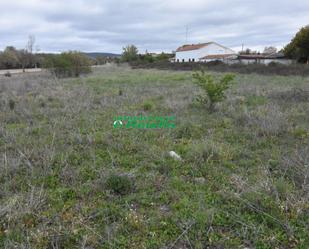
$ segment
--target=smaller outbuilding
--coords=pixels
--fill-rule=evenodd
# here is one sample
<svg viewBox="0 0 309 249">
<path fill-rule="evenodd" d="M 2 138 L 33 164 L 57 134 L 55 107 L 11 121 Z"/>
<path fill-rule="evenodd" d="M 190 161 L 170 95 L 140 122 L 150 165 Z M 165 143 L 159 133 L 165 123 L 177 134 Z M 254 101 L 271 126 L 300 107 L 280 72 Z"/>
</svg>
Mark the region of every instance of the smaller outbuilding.
<svg viewBox="0 0 309 249">
<path fill-rule="evenodd" d="M 286 58 L 284 54 L 282 53 L 276 53 L 268 54 L 262 53 L 264 54 L 240 54 L 237 59 L 237 60 L 230 61 L 230 63 L 234 63 L 251 64 L 262 64 L 267 65 L 271 63 L 276 63 L 288 65 L 289 65 L 295 62 L 293 60 Z"/>
</svg>

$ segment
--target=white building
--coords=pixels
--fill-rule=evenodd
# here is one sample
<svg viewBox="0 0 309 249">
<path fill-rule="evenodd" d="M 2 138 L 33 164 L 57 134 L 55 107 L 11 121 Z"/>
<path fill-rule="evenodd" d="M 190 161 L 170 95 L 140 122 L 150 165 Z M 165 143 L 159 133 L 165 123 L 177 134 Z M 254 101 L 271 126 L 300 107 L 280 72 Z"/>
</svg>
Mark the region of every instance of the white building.
<svg viewBox="0 0 309 249">
<path fill-rule="evenodd" d="M 237 58 L 236 52 L 232 50 L 217 43 L 213 42 L 207 42 L 209 43 L 196 44 L 188 45 L 184 45 L 176 50 L 176 53 L 175 62 L 206 62 L 219 60 L 222 61 L 229 59 Z"/>
</svg>

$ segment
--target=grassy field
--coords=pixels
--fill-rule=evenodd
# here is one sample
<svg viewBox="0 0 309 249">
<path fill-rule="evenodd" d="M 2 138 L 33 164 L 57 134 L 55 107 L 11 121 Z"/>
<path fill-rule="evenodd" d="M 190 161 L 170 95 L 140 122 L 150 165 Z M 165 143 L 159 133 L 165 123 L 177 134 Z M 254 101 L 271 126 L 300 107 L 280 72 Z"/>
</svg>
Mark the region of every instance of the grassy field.
<svg viewBox="0 0 309 249">
<path fill-rule="evenodd" d="M 126 67 L 104 67 L 96 69 L 91 75 L 77 79 L 58 80 L 46 73 L 22 75 L 14 75 L 10 78 L 0 77 L 0 248 L 205 248 L 309 248 L 309 78 L 290 76 L 237 75 L 225 101 L 217 105 L 215 112 L 209 113 L 206 108 L 195 100 L 200 91 L 192 82 L 192 73 L 150 70 L 132 70 Z M 117 115 L 139 115 L 176 116 L 176 129 L 113 129 L 113 118 Z M 169 156 L 168 151 L 175 151 L 183 160 L 175 160 Z"/>
</svg>

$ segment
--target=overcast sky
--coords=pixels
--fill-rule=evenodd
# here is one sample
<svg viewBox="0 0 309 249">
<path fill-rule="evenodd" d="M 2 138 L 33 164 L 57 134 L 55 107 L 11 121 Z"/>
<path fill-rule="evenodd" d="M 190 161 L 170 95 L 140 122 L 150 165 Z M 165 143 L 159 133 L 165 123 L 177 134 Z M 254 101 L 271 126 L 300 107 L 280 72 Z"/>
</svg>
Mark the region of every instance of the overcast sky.
<svg viewBox="0 0 309 249">
<path fill-rule="evenodd" d="M 35 35 L 37 48 L 45 52 L 57 52 L 69 50 L 108 52 L 120 53 L 125 44 L 135 44 L 142 53 L 146 50 L 155 52 L 164 51 L 172 51 L 186 42 L 186 26 L 188 26 L 188 43 L 200 43 L 210 41 L 215 41 L 223 45 L 239 50 L 242 44 L 246 47 L 260 50 L 265 46 L 276 46 L 280 48 L 290 41 L 294 34 L 303 26 L 309 24 L 309 0 L 0 0 L 0 51 L 8 45 L 12 45 L 18 48 L 24 48 L 29 34 Z"/>
</svg>

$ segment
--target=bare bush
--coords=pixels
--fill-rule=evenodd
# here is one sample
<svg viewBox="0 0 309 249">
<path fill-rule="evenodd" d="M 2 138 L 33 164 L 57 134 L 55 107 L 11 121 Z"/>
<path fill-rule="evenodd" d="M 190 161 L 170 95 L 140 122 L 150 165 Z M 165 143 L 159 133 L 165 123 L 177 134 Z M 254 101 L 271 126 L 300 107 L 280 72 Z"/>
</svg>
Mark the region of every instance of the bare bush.
<svg viewBox="0 0 309 249">
<path fill-rule="evenodd" d="M 201 164 L 206 163 L 211 163 L 225 160 L 229 160 L 232 158 L 233 152 L 232 148 L 223 144 L 207 139 L 207 141 L 205 138 L 205 140 L 199 143 L 194 143 L 188 153 L 188 159 L 194 161 L 201 163 Z"/>
<path fill-rule="evenodd" d="M 281 111 L 279 107 L 275 105 L 267 105 L 263 106 L 259 106 L 256 110 L 250 111 L 245 112 L 243 118 L 246 124 L 250 127 L 256 130 L 257 135 L 270 136 L 275 135 L 273 136 L 279 135 L 287 131 L 289 125 L 287 115 Z"/>
<path fill-rule="evenodd" d="M 274 177 L 266 167 L 261 167 L 257 174 L 258 177 L 254 183 L 250 182 L 248 178 L 242 177 L 238 175 L 231 175 L 231 183 L 234 185 L 236 192 L 230 192 L 230 197 L 236 200 L 250 210 L 270 220 L 275 224 L 282 227 L 286 234 L 290 239 L 294 238 L 294 227 L 289 221 L 278 214 L 283 213 L 287 215 L 292 212 L 297 208 L 295 197 L 291 187 L 284 181 L 281 181 L 281 178 L 278 179 Z M 285 183 L 284 187 L 282 183 Z M 232 214 L 233 217 L 236 214 Z"/>
<path fill-rule="evenodd" d="M 273 207 L 278 209 L 287 214 L 293 213 L 298 216 L 307 210 L 307 204 L 309 200 L 309 145 L 301 148 L 297 148 L 291 155 L 283 157 L 281 164 L 279 166 L 279 171 L 275 173 L 269 170 L 267 166 L 262 166 L 258 171 L 256 175 L 256 182 L 250 182 L 248 177 L 243 177 L 235 174 L 231 176 L 231 183 L 235 186 L 235 191 L 233 194 L 236 198 L 244 201 L 251 206 L 263 211 L 267 215 L 269 215 L 267 210 L 263 209 L 263 206 L 259 207 L 261 201 L 255 200 L 260 196 L 270 197 L 277 205 Z M 281 220 L 280 223 L 285 224 L 287 220 Z"/>
<path fill-rule="evenodd" d="M 284 102 L 288 101 L 289 102 L 305 102 L 309 101 L 309 90 L 296 87 L 286 91 L 271 92 L 273 93 L 269 94 L 269 98 L 272 99 Z"/>
<path fill-rule="evenodd" d="M 30 191 L 22 195 L 15 195 L 9 198 L 0 205 L 0 217 L 8 222 L 13 222 L 18 220 L 22 215 L 31 213 L 35 214 L 43 208 L 46 200 L 44 188 L 42 187 L 39 189 L 35 187 L 31 187 Z"/>
<path fill-rule="evenodd" d="M 293 183 L 300 191 L 300 193 L 304 199 L 308 202 L 309 200 L 309 147 L 308 145 L 306 146 L 297 148 L 293 153 L 291 156 L 286 156 L 283 158 L 283 162 L 281 170 L 282 170 L 284 176 L 290 179 Z"/>
</svg>

